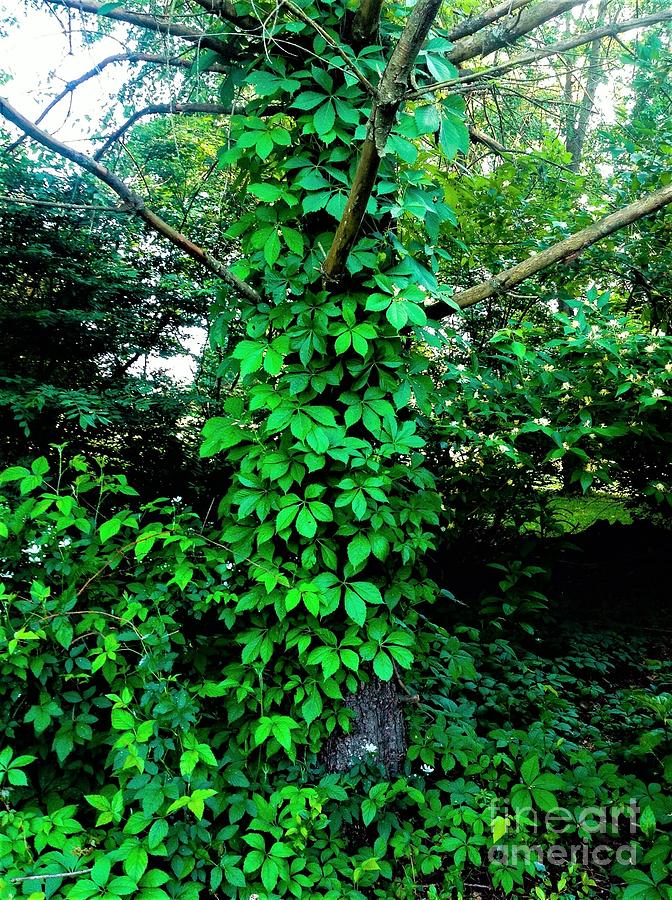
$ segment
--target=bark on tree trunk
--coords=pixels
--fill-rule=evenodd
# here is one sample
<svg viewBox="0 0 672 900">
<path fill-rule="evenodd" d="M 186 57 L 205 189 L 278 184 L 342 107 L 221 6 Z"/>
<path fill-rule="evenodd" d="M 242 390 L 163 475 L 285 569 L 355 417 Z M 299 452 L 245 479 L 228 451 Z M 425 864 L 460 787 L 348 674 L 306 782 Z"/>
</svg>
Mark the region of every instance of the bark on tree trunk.
<svg viewBox="0 0 672 900">
<path fill-rule="evenodd" d="M 591 115 L 593 111 L 596 92 L 601 79 L 600 54 L 601 39 L 598 38 L 592 42 L 585 63 L 586 79 L 585 86 L 577 113 L 572 112 L 573 120 L 571 133 L 568 129 L 566 147 L 572 158 L 570 165 L 573 171 L 578 172 L 580 167 L 581 160 Z M 598 27 L 603 25 L 606 12 L 606 0 L 601 0 L 595 25 Z"/>
<path fill-rule="evenodd" d="M 348 703 L 348 707 L 356 714 L 348 734 L 331 735 L 322 752 L 322 761 L 329 772 L 345 772 L 372 753 L 390 775 L 398 772 L 407 752 L 406 733 L 402 704 L 394 682 L 386 682 L 374 677 L 370 683 L 363 685 Z"/>
</svg>

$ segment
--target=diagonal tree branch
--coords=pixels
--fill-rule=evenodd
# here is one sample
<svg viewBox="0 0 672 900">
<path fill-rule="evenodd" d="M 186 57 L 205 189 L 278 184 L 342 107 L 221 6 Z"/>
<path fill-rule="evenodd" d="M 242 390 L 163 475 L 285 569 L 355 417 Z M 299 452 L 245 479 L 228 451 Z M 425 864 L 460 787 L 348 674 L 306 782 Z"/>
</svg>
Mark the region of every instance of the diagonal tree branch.
<svg viewBox="0 0 672 900">
<path fill-rule="evenodd" d="M 102 60 L 92 68 L 79 77 L 68 82 L 60 93 L 52 99 L 33 123 L 39 125 L 54 108 L 80 86 L 98 75 L 110 65 L 125 62 L 131 64 L 142 62 L 190 69 L 193 65 L 193 60 L 180 57 L 169 57 L 158 54 L 137 52 L 112 55 Z M 23 135 L 5 149 L 4 153 L 10 153 L 26 140 L 26 135 Z M 207 66 L 207 71 L 226 73 L 226 67 L 215 63 Z"/>
<path fill-rule="evenodd" d="M 672 20 L 672 10 L 666 10 L 643 17 L 609 24 L 563 41 L 542 47 L 538 50 L 516 57 L 504 63 L 480 70 L 467 72 L 452 79 L 424 86 L 407 94 L 407 99 L 417 99 L 425 94 L 439 90 L 448 90 L 461 87 L 483 79 L 489 79 L 505 74 L 514 69 L 522 67 L 551 56 L 560 54 L 588 43 L 607 37 L 614 37 L 621 33 Z"/>
<path fill-rule="evenodd" d="M 487 281 L 455 294 L 453 300 L 462 310 L 493 296 L 504 293 L 539 272 L 577 253 L 646 216 L 658 211 L 672 202 L 672 184 L 668 184 L 644 197 L 608 215 L 561 241 L 493 277 Z M 454 309 L 450 304 L 438 301 L 427 305 L 426 310 L 429 317 L 436 320 L 454 313 Z"/>
<path fill-rule="evenodd" d="M 503 0 L 503 1 L 480 14 L 467 18 L 451 30 L 448 35 L 448 39 L 453 43 L 465 37 L 470 36 L 502 18 L 510 15 L 514 12 L 530 4 L 533 0 Z"/>
<path fill-rule="evenodd" d="M 412 10 L 380 81 L 369 119 L 366 136 L 344 212 L 339 223 L 328 255 L 323 267 L 325 279 L 329 281 L 338 280 L 345 270 L 347 259 L 356 237 L 375 183 L 380 163 L 387 141 L 406 92 L 414 64 L 440 8 L 441 0 L 419 0 Z"/>
<path fill-rule="evenodd" d="M 48 4 L 64 7 L 78 12 L 96 14 L 112 20 L 124 22 L 151 31 L 186 40 L 202 48 L 211 50 L 225 57 L 229 57 L 230 49 L 226 43 L 214 36 L 206 34 L 196 29 L 176 23 L 168 16 L 153 16 L 118 7 L 101 13 L 100 9 L 105 5 L 91 0 L 46 0 Z"/>
<path fill-rule="evenodd" d="M 489 135 L 472 125 L 468 125 L 468 129 L 470 137 L 473 141 L 481 144 L 486 147 L 494 153 L 498 155 L 506 154 L 508 152 L 506 147 L 493 137 Z"/>
<path fill-rule="evenodd" d="M 585 0 L 542 0 L 524 9 L 520 15 L 511 18 L 504 23 L 500 23 L 479 31 L 457 42 L 452 49 L 447 52 L 446 58 L 455 65 L 477 57 L 483 57 L 509 45 L 553 18 L 585 2 Z"/>
<path fill-rule="evenodd" d="M 163 103 L 150 105 L 139 110 L 134 113 L 106 139 L 102 146 L 94 153 L 92 159 L 96 161 L 100 160 L 111 146 L 121 138 L 139 119 L 147 116 L 169 114 L 183 114 L 230 115 L 233 111 L 232 107 L 225 104 L 195 103 Z"/>
<path fill-rule="evenodd" d="M 73 162 L 110 187 L 139 218 L 143 220 L 152 230 L 164 237 L 188 255 L 202 264 L 210 271 L 217 275 L 238 293 L 257 304 L 261 299 L 260 295 L 249 285 L 237 276 L 224 264 L 177 230 L 146 206 L 142 198 L 113 173 L 91 157 L 73 149 L 45 132 L 15 109 L 6 99 L 0 97 L 0 114 L 20 128 L 27 135 L 60 156 Z"/>
</svg>

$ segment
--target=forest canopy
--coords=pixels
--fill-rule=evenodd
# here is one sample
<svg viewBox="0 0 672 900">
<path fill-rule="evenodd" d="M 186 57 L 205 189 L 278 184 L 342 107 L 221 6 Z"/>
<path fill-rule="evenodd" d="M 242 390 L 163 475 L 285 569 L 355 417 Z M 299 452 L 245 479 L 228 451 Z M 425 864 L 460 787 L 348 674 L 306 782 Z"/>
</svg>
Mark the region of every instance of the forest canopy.
<svg viewBox="0 0 672 900">
<path fill-rule="evenodd" d="M 672 502 L 672 167 L 672 10 L 662 0 L 459 0 L 171 0 L 27 0 L 2 6 L 0 126 L 0 898 L 33 900 L 353 898 L 672 898 L 672 645 L 669 638 L 669 561 Z M 31 66 L 46 75 L 22 89 Z"/>
</svg>

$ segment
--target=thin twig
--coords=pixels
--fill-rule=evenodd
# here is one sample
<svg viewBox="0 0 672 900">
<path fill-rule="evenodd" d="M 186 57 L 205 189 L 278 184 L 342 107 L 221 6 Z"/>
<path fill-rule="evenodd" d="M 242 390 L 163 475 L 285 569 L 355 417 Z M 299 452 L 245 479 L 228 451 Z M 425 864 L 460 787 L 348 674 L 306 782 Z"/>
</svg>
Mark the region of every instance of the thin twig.
<svg viewBox="0 0 672 900">
<path fill-rule="evenodd" d="M 93 869 L 90 868 L 70 872 L 50 873 L 19 877 L 8 879 L 13 884 L 33 880 L 44 880 L 77 876 L 90 873 Z"/>
<path fill-rule="evenodd" d="M 4 201 L 10 203 L 15 203 L 47 208 L 81 210 L 91 210 L 103 212 L 112 212 L 122 214 L 131 214 L 132 210 L 128 207 L 124 206 L 104 206 L 93 204 L 69 203 L 44 200 L 0 194 L 0 201 Z"/>
</svg>

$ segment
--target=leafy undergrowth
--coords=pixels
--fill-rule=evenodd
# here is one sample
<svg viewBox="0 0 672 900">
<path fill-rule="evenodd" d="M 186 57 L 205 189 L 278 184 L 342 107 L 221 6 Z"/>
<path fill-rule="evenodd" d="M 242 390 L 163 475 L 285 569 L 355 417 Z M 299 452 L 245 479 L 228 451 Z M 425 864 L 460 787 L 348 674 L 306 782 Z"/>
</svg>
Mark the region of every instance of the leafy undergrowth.
<svg viewBox="0 0 672 900">
<path fill-rule="evenodd" d="M 45 459 L 10 471 L 0 517 L 2 584 L 0 588 L 0 897 L 194 900 L 198 897 L 367 899 L 371 898 L 612 897 L 633 900 L 671 897 L 672 667 L 669 646 L 649 642 L 647 629 L 587 632 L 579 625 L 539 625 L 543 596 L 521 587 L 537 569 L 512 563 L 500 583 L 505 599 L 490 597 L 482 607 L 479 627 L 435 624 L 444 610 L 438 603 L 414 614 L 414 666 L 408 666 L 411 627 L 399 616 L 386 631 L 378 620 L 336 645 L 316 643 L 324 631 L 316 617 L 311 632 L 294 629 L 305 676 L 273 648 L 273 631 L 237 623 L 228 562 L 218 536 L 191 512 L 164 500 L 140 507 L 124 478 L 93 477 L 77 458 L 70 490 L 64 472 L 51 479 Z M 319 752 L 329 734 L 347 726 L 348 671 L 374 659 L 373 669 L 394 680 L 406 701 L 409 752 L 401 772 L 391 776 L 380 769 L 374 745 L 355 769 L 343 775 L 325 773 Z"/>
<path fill-rule="evenodd" d="M 450 880 L 463 886 L 465 897 L 599 897 L 654 898 L 670 896 L 670 839 L 672 761 L 669 725 L 672 714 L 672 651 L 663 643 L 632 635 L 632 629 L 587 631 L 579 624 L 565 624 L 536 636 L 537 650 L 524 649 L 502 639 L 489 642 L 476 630 L 438 638 L 434 646 L 438 659 L 417 689 L 423 692 L 411 756 L 416 755 L 426 773 L 423 791 L 430 805 L 454 817 L 448 844 L 455 853 Z M 434 897 L 452 896 L 445 881 L 434 883 Z M 434 855 L 433 862 L 420 862 L 421 869 L 434 864 L 445 878 L 445 862 Z M 457 684 L 445 691 L 445 666 Z"/>
</svg>

